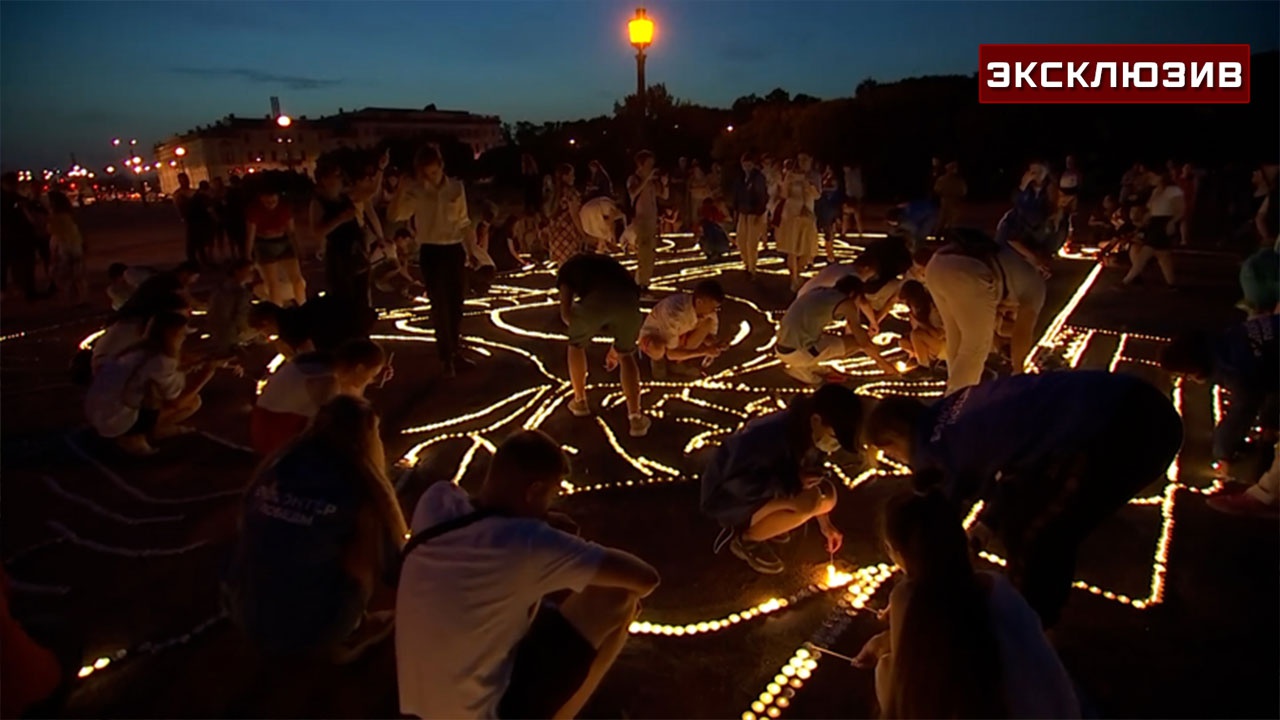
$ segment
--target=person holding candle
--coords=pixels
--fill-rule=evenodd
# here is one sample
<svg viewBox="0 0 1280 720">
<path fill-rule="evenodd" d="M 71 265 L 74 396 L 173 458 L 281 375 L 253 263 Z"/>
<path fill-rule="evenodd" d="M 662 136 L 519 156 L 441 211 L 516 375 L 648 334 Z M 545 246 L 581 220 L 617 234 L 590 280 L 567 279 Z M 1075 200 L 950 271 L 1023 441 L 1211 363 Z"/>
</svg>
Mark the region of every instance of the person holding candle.
<svg viewBox="0 0 1280 720">
<path fill-rule="evenodd" d="M 999 572 L 975 571 L 958 509 L 937 492 L 906 491 L 890 499 L 881 516 L 881 536 L 891 560 L 903 570 L 904 579 L 894 586 L 887 610 L 890 629 L 873 636 L 853 660 L 855 667 L 875 668 L 875 687 L 882 718 L 964 717 L 1013 718 L 1037 717 L 1080 718 L 1082 712 L 1070 678 L 1047 638 L 1033 609 Z M 935 484 L 926 478 L 921 486 Z"/>
<path fill-rule="evenodd" d="M 396 651 L 401 713 L 424 718 L 573 718 L 581 711 L 625 645 L 640 602 L 661 582 L 657 570 L 633 554 L 580 539 L 572 519 L 550 509 L 571 469 L 559 443 L 539 431 L 522 431 L 498 446 L 479 494 L 474 497 L 449 481 L 431 484 L 416 505 L 412 525 L 414 533 L 405 548 L 397 598 Z"/>
<path fill-rule="evenodd" d="M 703 513 L 719 522 L 723 529 L 718 545 L 727 539 L 731 552 L 761 574 L 779 574 L 786 568 L 769 543 L 787 542 L 790 532 L 815 518 L 830 553 L 840 550 L 844 537 L 828 516 L 837 503 L 836 486 L 827 479 L 822 468 L 826 456 L 841 449 L 857 452 L 862 421 L 862 404 L 853 391 L 839 385 L 825 385 L 812 395 L 796 395 L 787 409 L 753 420 L 724 441 L 702 474 L 700 506 Z"/>
<path fill-rule="evenodd" d="M 1182 421 L 1166 395 L 1139 378 L 1096 371 L 1077 371 L 1023 375 L 993 380 L 965 388 L 928 407 L 914 398 L 890 397 L 879 402 L 868 415 L 867 442 L 918 473 L 936 470 L 941 493 L 957 503 L 983 499 L 984 507 L 970 531 L 975 546 L 982 548 L 993 535 L 999 537 L 1008 555 L 1008 570 L 1013 582 L 1049 628 L 1057 622 L 1073 582 L 1077 547 L 1094 529 L 1145 487 L 1161 480 L 1182 445 Z"/>
</svg>

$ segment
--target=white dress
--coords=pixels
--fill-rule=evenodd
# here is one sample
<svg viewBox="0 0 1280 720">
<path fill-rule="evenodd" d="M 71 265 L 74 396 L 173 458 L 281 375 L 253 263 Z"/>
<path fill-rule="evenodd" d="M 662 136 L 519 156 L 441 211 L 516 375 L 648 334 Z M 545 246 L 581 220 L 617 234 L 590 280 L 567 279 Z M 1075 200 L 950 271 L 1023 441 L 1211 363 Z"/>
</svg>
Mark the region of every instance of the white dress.
<svg viewBox="0 0 1280 720">
<path fill-rule="evenodd" d="M 817 188 L 813 186 L 804 173 L 793 171 L 784 178 L 783 187 L 785 198 L 781 219 L 776 235 L 777 249 L 784 254 L 808 257 L 814 256 L 818 248 L 818 235 L 814 210 L 814 203 L 819 193 Z"/>
</svg>

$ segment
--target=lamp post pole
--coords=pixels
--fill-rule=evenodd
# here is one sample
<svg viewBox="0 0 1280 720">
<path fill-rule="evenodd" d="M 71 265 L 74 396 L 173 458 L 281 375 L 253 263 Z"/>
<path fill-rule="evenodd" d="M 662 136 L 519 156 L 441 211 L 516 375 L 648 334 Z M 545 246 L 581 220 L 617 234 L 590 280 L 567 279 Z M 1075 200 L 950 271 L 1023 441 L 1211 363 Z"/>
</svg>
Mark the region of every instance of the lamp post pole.
<svg viewBox="0 0 1280 720">
<path fill-rule="evenodd" d="M 638 8 L 634 17 L 628 24 L 628 33 L 631 44 L 636 49 L 637 85 L 636 97 L 639 113 L 639 130 L 638 137 L 640 145 L 643 145 L 647 120 L 647 87 L 645 78 L 646 48 L 653 42 L 655 26 L 644 8 Z"/>
</svg>

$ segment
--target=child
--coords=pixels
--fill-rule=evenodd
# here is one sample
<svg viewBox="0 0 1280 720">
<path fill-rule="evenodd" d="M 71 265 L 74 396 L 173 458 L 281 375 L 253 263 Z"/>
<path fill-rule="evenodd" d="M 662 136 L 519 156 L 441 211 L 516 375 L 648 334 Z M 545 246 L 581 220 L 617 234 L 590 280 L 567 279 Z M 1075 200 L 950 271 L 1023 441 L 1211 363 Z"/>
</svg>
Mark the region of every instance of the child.
<svg viewBox="0 0 1280 720">
<path fill-rule="evenodd" d="M 374 285 L 380 292 L 395 293 L 411 300 L 421 289 L 421 284 L 411 276 L 406 262 L 411 253 L 412 233 L 407 227 L 396 230 L 392 243 L 380 242 L 375 245 L 370 256 L 371 275 Z"/>
<path fill-rule="evenodd" d="M 86 397 L 85 414 L 100 436 L 114 441 L 121 450 L 133 455 L 144 456 L 157 453 L 150 441 L 192 432 L 180 424 L 201 408 L 200 392 L 223 362 L 217 361 L 201 363 L 189 378 L 180 365 L 183 344 L 188 332 L 188 317 L 179 313 L 164 313 L 151 320 L 143 340 L 105 364 L 95 376 Z"/>
<path fill-rule="evenodd" d="M 677 232 L 679 228 L 680 220 L 679 212 L 676 207 L 672 206 L 664 209 L 660 218 L 660 230 L 661 234 L 671 234 Z"/>
<path fill-rule="evenodd" d="M 946 338 L 940 314 L 928 291 L 922 283 L 914 280 L 904 282 L 898 297 L 908 306 L 911 329 L 909 336 L 900 339 L 899 345 L 911 358 L 918 367 L 931 368 L 940 360 L 945 360 Z"/>
<path fill-rule="evenodd" d="M 699 211 L 701 236 L 700 243 L 704 253 L 709 261 L 716 262 L 729 251 L 730 245 L 728 237 L 723 225 L 728 219 L 723 203 L 709 196 L 702 203 Z"/>
</svg>

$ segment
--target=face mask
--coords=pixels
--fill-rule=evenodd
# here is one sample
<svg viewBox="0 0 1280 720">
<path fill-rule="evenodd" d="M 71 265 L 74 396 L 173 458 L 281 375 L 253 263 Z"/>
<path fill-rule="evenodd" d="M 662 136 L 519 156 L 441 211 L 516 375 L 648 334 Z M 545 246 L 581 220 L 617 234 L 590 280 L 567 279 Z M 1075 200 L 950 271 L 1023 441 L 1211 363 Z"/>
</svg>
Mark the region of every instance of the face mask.
<svg viewBox="0 0 1280 720">
<path fill-rule="evenodd" d="M 831 454 L 837 451 L 841 448 L 841 444 L 835 436 L 830 434 L 825 434 L 815 442 L 817 449 L 826 454 Z"/>
</svg>

